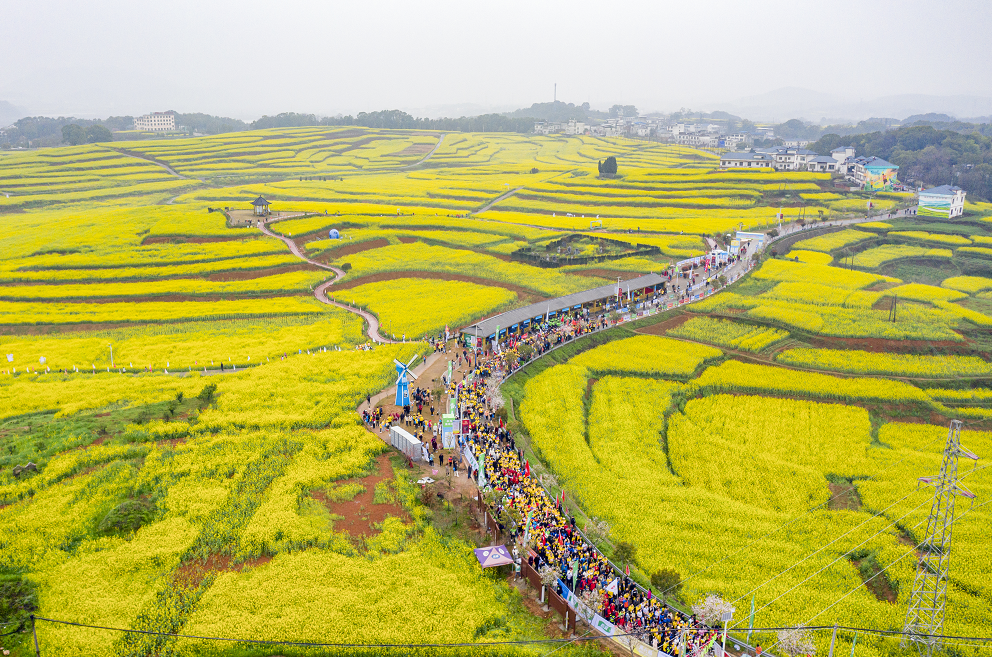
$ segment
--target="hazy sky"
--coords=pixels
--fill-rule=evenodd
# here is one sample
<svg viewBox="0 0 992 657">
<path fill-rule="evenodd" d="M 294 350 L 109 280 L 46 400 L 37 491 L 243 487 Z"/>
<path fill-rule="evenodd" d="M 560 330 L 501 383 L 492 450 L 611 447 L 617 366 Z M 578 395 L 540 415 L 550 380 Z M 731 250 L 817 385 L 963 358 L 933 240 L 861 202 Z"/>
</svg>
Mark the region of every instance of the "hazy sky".
<svg viewBox="0 0 992 657">
<path fill-rule="evenodd" d="M 327 114 L 394 108 L 434 114 L 452 104 L 507 109 L 552 99 L 554 82 L 561 100 L 604 108 L 614 103 L 635 104 L 642 110 L 705 109 L 784 87 L 801 87 L 855 101 L 895 94 L 967 95 L 992 97 L 992 61 L 987 40 L 992 28 L 992 4 L 986 0 L 897 1 L 711 0 L 701 3 L 660 0 L 617 2 L 554 2 L 503 0 L 499 2 L 254 0 L 172 0 L 156 3 L 115 0 L 4 0 L 0 14 L 0 97 L 35 114 L 139 114 L 154 110 L 200 111 L 249 119 L 286 110 Z"/>
</svg>

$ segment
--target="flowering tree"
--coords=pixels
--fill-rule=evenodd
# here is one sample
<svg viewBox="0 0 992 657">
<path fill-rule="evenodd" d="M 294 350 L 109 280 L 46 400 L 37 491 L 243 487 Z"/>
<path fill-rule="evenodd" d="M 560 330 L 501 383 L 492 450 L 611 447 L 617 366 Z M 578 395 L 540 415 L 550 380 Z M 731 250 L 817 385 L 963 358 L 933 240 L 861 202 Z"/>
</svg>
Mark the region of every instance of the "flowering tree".
<svg viewBox="0 0 992 657">
<path fill-rule="evenodd" d="M 712 625 L 719 624 L 724 613 L 730 612 L 732 615 L 736 608 L 716 594 L 712 594 L 707 596 L 704 600 L 696 604 L 691 607 L 698 620 L 708 625 Z"/>
<path fill-rule="evenodd" d="M 797 657 L 800 655 L 814 655 L 816 651 L 815 644 L 809 631 L 801 626 L 794 629 L 781 630 L 777 632 L 778 640 L 778 645 L 782 652 L 791 657 Z"/>
</svg>

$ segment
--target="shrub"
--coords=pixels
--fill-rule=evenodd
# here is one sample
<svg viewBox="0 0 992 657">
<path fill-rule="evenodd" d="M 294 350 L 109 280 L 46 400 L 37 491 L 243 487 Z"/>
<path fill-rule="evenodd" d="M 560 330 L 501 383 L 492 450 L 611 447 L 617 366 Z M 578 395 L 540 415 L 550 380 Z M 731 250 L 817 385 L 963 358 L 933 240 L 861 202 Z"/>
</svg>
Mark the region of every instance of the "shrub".
<svg viewBox="0 0 992 657">
<path fill-rule="evenodd" d="M 207 383 L 197 396 L 199 401 L 205 404 L 210 403 L 214 400 L 217 387 L 216 383 Z"/>
<path fill-rule="evenodd" d="M 98 533 L 104 535 L 131 533 L 152 520 L 156 510 L 154 504 L 147 500 L 141 499 L 124 501 L 108 513 L 100 523 L 97 529 Z"/>
</svg>

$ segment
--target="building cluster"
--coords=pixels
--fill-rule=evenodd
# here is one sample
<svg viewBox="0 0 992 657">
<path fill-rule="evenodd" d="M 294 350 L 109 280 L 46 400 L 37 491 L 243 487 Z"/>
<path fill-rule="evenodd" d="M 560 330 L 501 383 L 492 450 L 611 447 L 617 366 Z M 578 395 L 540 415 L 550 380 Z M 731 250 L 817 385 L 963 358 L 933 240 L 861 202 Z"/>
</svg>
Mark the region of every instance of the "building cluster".
<svg viewBox="0 0 992 657">
<path fill-rule="evenodd" d="M 853 147 L 844 147 L 833 149 L 829 156 L 820 155 L 813 151 L 801 147 L 779 146 L 777 147 L 754 148 L 741 152 L 727 152 L 721 155 L 721 168 L 746 168 L 761 167 L 772 168 L 778 171 L 807 171 L 836 174 L 841 176 L 861 189 L 874 191 L 901 187 L 896 178 L 898 166 L 878 157 L 857 157 Z"/>
</svg>

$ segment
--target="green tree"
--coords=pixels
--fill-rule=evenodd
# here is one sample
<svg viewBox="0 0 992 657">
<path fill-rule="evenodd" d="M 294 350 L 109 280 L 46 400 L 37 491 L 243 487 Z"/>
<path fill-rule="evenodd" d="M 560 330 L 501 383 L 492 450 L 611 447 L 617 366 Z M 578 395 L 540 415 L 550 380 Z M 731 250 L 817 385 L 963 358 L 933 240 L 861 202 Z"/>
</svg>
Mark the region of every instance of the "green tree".
<svg viewBox="0 0 992 657">
<path fill-rule="evenodd" d="M 109 129 L 102 125 L 96 124 L 87 127 L 85 130 L 86 138 L 86 143 L 108 142 L 113 141 L 113 135 Z"/>
<path fill-rule="evenodd" d="M 742 132 L 751 133 L 755 131 L 756 127 L 755 123 L 747 119 L 741 121 L 740 128 Z"/>
<path fill-rule="evenodd" d="M 651 574 L 650 581 L 655 594 L 663 598 L 667 595 L 673 598 L 678 598 L 683 585 L 680 574 L 672 569 L 666 568 Z"/>
<path fill-rule="evenodd" d="M 62 141 L 74 146 L 86 143 L 86 134 L 83 128 L 76 124 L 70 124 L 62 127 Z"/>
<path fill-rule="evenodd" d="M 634 117 L 638 116 L 638 111 L 635 105 L 622 105 L 616 104 L 609 109 L 610 116 L 614 118 L 621 117 Z"/>
<path fill-rule="evenodd" d="M 616 158 L 613 156 L 609 156 L 602 165 L 600 172 L 605 174 L 614 175 L 616 174 L 618 170 Z"/>
<path fill-rule="evenodd" d="M 636 556 L 636 547 L 630 543 L 622 541 L 617 543 L 613 554 L 614 560 L 622 567 L 635 562 Z"/>
</svg>

